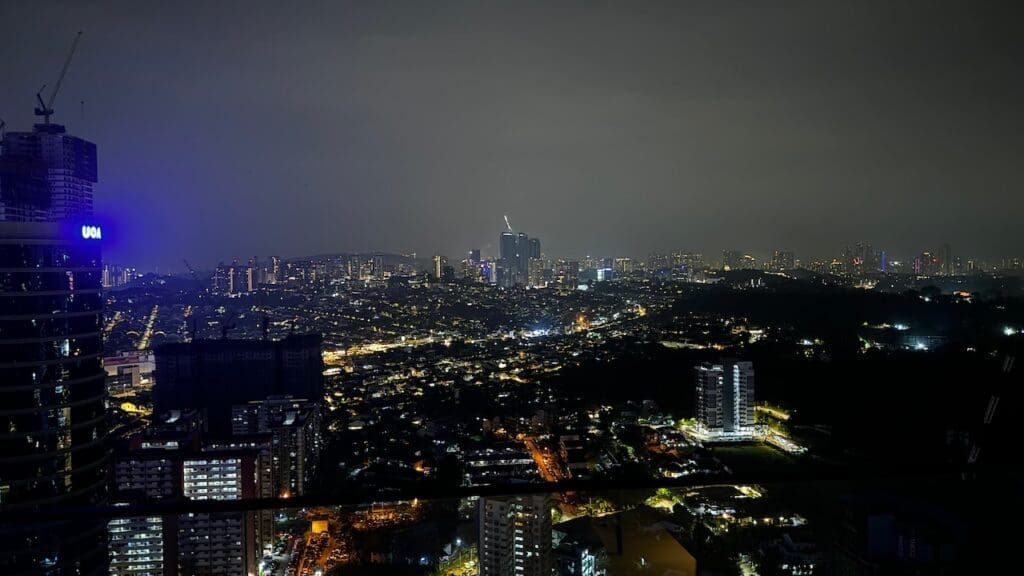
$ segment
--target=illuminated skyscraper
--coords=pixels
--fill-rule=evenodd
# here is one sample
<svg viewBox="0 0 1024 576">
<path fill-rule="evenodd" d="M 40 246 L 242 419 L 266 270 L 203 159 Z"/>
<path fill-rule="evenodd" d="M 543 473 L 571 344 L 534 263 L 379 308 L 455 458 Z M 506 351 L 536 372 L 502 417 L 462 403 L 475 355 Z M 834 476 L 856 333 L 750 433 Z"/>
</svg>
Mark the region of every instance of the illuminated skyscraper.
<svg viewBox="0 0 1024 576">
<path fill-rule="evenodd" d="M 528 259 L 541 259 L 541 244 L 539 238 L 529 238 L 528 243 Z"/>
<path fill-rule="evenodd" d="M 784 271 L 794 269 L 794 256 L 792 251 L 776 250 L 773 253 L 770 268 L 774 271 Z"/>
<path fill-rule="evenodd" d="M 0 512 L 26 517 L 50 507 L 86 507 L 107 503 L 107 474 L 105 390 L 101 334 L 103 314 L 101 246 L 103 230 L 92 222 L 93 185 L 96 181 L 96 145 L 65 133 L 64 127 L 47 121 L 30 132 L 8 132 L 0 145 L 0 341 L 0 489 Z M 27 574 L 96 576 L 107 572 L 105 521 L 71 519 L 0 526 L 0 574 Z"/>
<path fill-rule="evenodd" d="M 270 434 L 272 439 L 273 485 L 272 493 L 283 497 L 303 495 L 315 476 L 322 444 L 320 410 L 318 404 L 305 399 L 298 399 L 287 396 L 274 396 L 263 400 L 232 406 L 232 435 Z"/>
<path fill-rule="evenodd" d="M 198 513 L 180 516 L 178 538 L 179 555 L 178 562 L 181 573 L 203 575 L 234 574 L 256 574 L 261 543 L 257 539 L 256 515 L 248 512 L 214 514 Z M 260 497 L 259 456 L 254 451 L 230 451 L 204 452 L 185 459 L 182 464 L 182 496 L 192 500 L 235 500 Z"/>
<path fill-rule="evenodd" d="M 106 502 L 106 468 L 105 373 L 101 364 L 103 306 L 99 238 L 83 239 L 80 226 L 44 223 L 0 222 L 0 395 L 0 486 L 0 511 L 30 515 L 37 506 L 87 506 Z M 49 574 L 99 574 L 105 572 L 105 541 L 103 524 L 59 522 L 37 526 L 38 530 L 27 534 L 8 524 L 0 528 L 0 574 L 32 573 L 41 566 L 57 565 Z"/>
<path fill-rule="evenodd" d="M 202 415 L 197 411 L 173 411 L 158 416 L 151 427 L 131 437 L 126 445 L 118 448 L 115 466 L 115 499 L 120 503 L 148 504 L 176 500 L 232 500 L 273 496 L 272 438 L 270 434 L 231 437 L 223 440 L 202 440 Z M 268 511 L 250 512 L 194 513 L 175 515 L 117 518 L 110 521 L 110 574 L 139 574 L 158 576 L 240 574 L 253 574 L 272 537 L 272 517 Z"/>
<path fill-rule="evenodd" d="M 498 284 L 506 287 L 516 285 L 516 273 L 518 269 L 518 254 L 517 237 L 512 231 L 506 231 L 501 233 L 499 240 L 499 256 L 497 274 L 498 280 Z"/>
<path fill-rule="evenodd" d="M 502 498 L 480 498 L 479 503 L 479 563 L 481 576 L 549 576 L 552 572 L 552 536 L 550 498 L 546 495 L 522 495 Z"/>
<path fill-rule="evenodd" d="M 530 284 L 530 262 L 541 258 L 541 244 L 539 238 L 529 238 L 527 234 L 522 232 L 516 233 L 509 229 L 502 232 L 499 239 L 498 284 L 506 287 Z"/>
<path fill-rule="evenodd" d="M 521 232 L 517 234 L 516 243 L 517 262 L 516 264 L 518 272 L 523 279 L 521 282 L 525 280 L 525 274 L 528 270 L 528 264 L 530 257 L 530 251 L 529 238 L 526 233 Z M 539 250 L 539 242 L 538 244 L 538 252 Z"/>
<path fill-rule="evenodd" d="M 547 261 L 543 259 L 531 259 L 529 263 L 529 285 L 538 288 L 546 286 L 550 280 L 551 275 L 550 268 Z"/>
<path fill-rule="evenodd" d="M 555 280 L 561 286 L 568 288 L 575 288 L 579 283 L 580 265 L 579 261 L 571 260 L 557 260 L 555 267 Z"/>
<path fill-rule="evenodd" d="M 269 283 L 274 284 L 282 282 L 283 278 L 281 265 L 281 261 L 280 257 L 276 256 L 271 256 L 271 277 Z"/>
<path fill-rule="evenodd" d="M 0 442 L 0 511 L 28 515 L 39 506 L 94 506 L 106 502 L 106 466 L 105 373 L 101 364 L 103 303 L 99 229 L 55 223 L 0 222 L 0 388 L 0 428 L 6 432 Z M 100 574 L 106 571 L 105 529 L 103 523 L 59 521 L 37 526 L 30 532 L 8 524 L 0 528 L 0 574 L 40 573 L 41 567 L 53 567 L 46 574 Z"/>
<path fill-rule="evenodd" d="M 444 274 L 444 268 L 447 264 L 447 260 L 444 256 L 438 255 L 433 256 L 433 267 L 432 274 L 433 278 L 437 280 L 441 280 Z"/>
<path fill-rule="evenodd" d="M 669 268 L 671 261 L 667 254 L 653 252 L 649 254 L 647 264 L 649 271 L 654 272 Z"/>
<path fill-rule="evenodd" d="M 698 425 L 709 434 L 738 435 L 748 435 L 752 433 L 755 419 L 754 374 L 752 363 L 744 361 L 727 360 L 717 364 L 703 363 L 695 368 L 695 402 Z"/>
<path fill-rule="evenodd" d="M 510 231 L 505 231 L 501 233 L 499 240 L 499 258 L 504 259 L 513 259 L 517 253 L 516 240 L 516 235 Z"/>
<path fill-rule="evenodd" d="M 258 261 L 255 257 L 251 259 L 250 258 L 248 266 L 245 272 L 246 287 L 246 291 L 251 293 L 255 291 L 259 282 L 258 277 Z"/>
</svg>

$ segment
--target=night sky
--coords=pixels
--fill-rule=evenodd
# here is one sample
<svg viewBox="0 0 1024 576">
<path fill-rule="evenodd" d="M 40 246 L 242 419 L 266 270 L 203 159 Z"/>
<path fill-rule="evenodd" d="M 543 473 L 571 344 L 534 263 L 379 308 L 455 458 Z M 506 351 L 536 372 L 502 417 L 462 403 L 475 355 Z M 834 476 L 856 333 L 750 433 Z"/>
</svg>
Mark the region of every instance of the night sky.
<svg viewBox="0 0 1024 576">
<path fill-rule="evenodd" d="M 441 252 L 455 259 L 472 247 L 493 255 L 506 213 L 516 229 L 541 237 L 548 256 L 644 256 L 652 250 L 694 249 L 714 260 L 723 248 L 744 249 L 761 256 L 774 248 L 795 250 L 798 258 L 829 255 L 860 239 L 901 257 L 950 243 L 956 255 L 993 258 L 1024 253 L 1024 94 L 1022 37 L 1013 3 L 975 2 L 520 2 L 308 2 L 52 2 L 1 0 L 0 5 L 0 115 L 14 131 L 30 128 L 35 91 L 53 83 L 77 29 L 85 32 L 56 106 L 55 120 L 99 146 L 97 209 L 117 224 L 105 258 L 118 263 L 181 273 L 183 257 L 198 267 L 258 255 L 294 256 L 343 251 Z"/>
</svg>

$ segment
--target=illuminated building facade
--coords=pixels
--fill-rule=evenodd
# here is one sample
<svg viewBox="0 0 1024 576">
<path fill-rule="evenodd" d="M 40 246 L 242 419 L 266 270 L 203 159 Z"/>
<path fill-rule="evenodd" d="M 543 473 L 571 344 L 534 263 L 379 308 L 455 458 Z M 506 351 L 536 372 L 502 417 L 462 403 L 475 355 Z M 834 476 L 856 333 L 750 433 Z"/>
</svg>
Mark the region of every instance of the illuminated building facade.
<svg viewBox="0 0 1024 576">
<path fill-rule="evenodd" d="M 506 498 L 481 498 L 479 502 L 479 563 L 481 576 L 549 576 L 552 572 L 552 531 L 550 511 L 551 502 L 548 495 L 520 495 Z"/>
<path fill-rule="evenodd" d="M 214 514 L 192 513 L 180 516 L 178 535 L 180 569 L 186 574 L 202 575 L 255 573 L 260 546 L 256 539 L 257 530 L 254 513 L 239 512 Z M 236 500 L 260 496 L 258 481 L 258 456 L 254 453 L 225 451 L 213 453 L 202 453 L 184 460 L 182 467 L 182 493 L 185 498 L 196 500 Z"/>
<path fill-rule="evenodd" d="M 98 226 L 55 223 L 0 221 L 0 431 L 0 512 L 29 515 L 39 508 L 101 505 L 107 502 L 106 399 L 105 374 L 102 364 L 102 336 L 103 305 L 100 248 L 102 232 Z M 0 574 L 91 575 L 107 574 L 105 521 L 62 520 L 32 525 L 0 525 Z"/>
<path fill-rule="evenodd" d="M 754 375 L 752 363 L 744 361 L 726 360 L 719 363 L 703 363 L 695 368 L 696 415 L 699 428 L 709 435 L 736 436 L 753 435 L 755 420 Z"/>
<path fill-rule="evenodd" d="M 305 494 L 315 475 L 322 444 L 319 405 L 307 400 L 288 397 L 272 397 L 265 400 L 234 406 L 232 410 L 232 435 L 270 434 L 272 447 L 272 461 L 273 495 L 286 497 Z"/>
<path fill-rule="evenodd" d="M 515 233 L 511 229 L 502 232 L 499 238 L 499 255 L 497 275 L 497 283 L 503 287 L 522 286 L 530 284 L 536 285 L 531 278 L 531 262 L 541 259 L 541 241 L 537 238 L 531 238 L 524 232 Z"/>
<path fill-rule="evenodd" d="M 785 271 L 793 269 L 795 266 L 795 261 L 793 252 L 784 250 L 775 250 L 772 255 L 772 259 L 770 265 L 771 270 L 776 271 Z"/>
</svg>

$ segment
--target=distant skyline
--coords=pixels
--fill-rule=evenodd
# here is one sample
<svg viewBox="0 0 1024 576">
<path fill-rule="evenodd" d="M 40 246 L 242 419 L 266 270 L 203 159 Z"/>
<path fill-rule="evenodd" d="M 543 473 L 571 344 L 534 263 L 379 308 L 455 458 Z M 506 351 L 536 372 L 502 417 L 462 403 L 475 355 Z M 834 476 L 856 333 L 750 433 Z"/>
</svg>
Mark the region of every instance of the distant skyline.
<svg viewBox="0 0 1024 576">
<path fill-rule="evenodd" d="M 550 256 L 646 256 L 650 251 L 695 250 L 714 262 L 724 249 L 742 249 L 762 258 L 773 249 L 790 249 L 802 260 L 840 254 L 845 245 L 864 240 L 903 258 L 950 243 L 955 255 L 993 260 L 1024 253 L 1024 164 L 1024 82 L 1018 68 L 1024 54 L 1013 3 L 927 2 L 639 3 L 631 2 L 418 2 L 334 3 L 316 7 L 268 2 L 162 3 L 9 0 L 0 5 L 0 115 L 10 131 L 31 129 L 35 93 L 42 84 L 53 84 L 76 31 L 85 30 L 52 119 L 98 145 L 97 211 L 115 224 L 104 257 L 110 262 L 181 273 L 184 259 L 204 270 L 232 257 L 378 251 L 456 256 L 476 247 L 494 254 L 506 213 L 516 229 L 540 238 Z"/>
</svg>

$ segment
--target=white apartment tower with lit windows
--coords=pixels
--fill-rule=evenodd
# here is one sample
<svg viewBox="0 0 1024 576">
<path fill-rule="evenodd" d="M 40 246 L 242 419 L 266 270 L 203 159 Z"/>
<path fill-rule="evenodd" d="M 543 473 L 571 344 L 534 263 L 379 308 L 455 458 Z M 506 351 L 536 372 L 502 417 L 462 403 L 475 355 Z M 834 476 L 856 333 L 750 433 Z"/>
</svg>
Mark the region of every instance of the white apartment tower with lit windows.
<svg viewBox="0 0 1024 576">
<path fill-rule="evenodd" d="M 553 573 L 550 498 L 546 495 L 520 495 L 511 497 L 491 498 L 481 498 L 479 502 L 479 563 L 481 576 L 548 576 Z"/>
<path fill-rule="evenodd" d="M 751 362 L 732 360 L 725 360 L 718 363 L 703 363 L 695 368 L 695 403 L 698 428 L 702 433 L 713 436 L 741 438 L 753 436 L 755 431 L 755 419 L 754 370 Z"/>
</svg>

